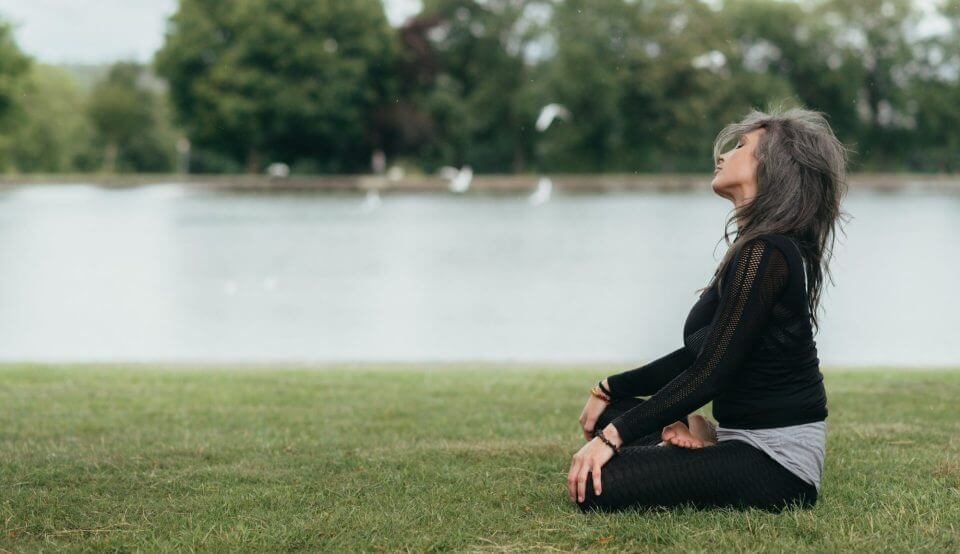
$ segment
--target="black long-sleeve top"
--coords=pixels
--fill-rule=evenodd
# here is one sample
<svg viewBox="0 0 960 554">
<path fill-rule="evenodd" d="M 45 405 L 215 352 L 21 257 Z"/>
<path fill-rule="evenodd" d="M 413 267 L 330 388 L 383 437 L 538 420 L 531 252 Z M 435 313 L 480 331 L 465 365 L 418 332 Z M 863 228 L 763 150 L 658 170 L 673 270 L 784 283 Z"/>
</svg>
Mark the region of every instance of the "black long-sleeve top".
<svg viewBox="0 0 960 554">
<path fill-rule="evenodd" d="M 720 290 L 716 278 L 690 311 L 684 325 L 684 346 L 643 366 L 608 377 L 610 391 L 616 397 L 652 395 L 647 401 L 612 421 L 624 443 L 660 429 L 713 400 L 713 416 L 722 427 L 753 429 L 778 427 L 824 420 L 827 416 L 826 397 L 807 304 L 802 254 L 790 238 L 784 235 L 768 234 L 749 240 L 727 266 Z"/>
</svg>

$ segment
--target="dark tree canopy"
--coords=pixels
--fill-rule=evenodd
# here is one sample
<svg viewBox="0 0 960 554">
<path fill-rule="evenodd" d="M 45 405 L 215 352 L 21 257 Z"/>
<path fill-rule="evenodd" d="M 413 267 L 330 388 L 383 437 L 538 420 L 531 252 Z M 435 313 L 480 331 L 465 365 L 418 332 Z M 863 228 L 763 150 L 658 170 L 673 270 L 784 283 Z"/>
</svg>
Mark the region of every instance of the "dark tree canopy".
<svg viewBox="0 0 960 554">
<path fill-rule="evenodd" d="M 421 12 L 394 28 L 388 25 L 381 0 L 181 0 L 151 69 L 123 63 L 82 75 L 77 88 L 68 83 L 72 68 L 35 65 L 15 45 L 9 26 L 0 23 L 0 171 L 161 171 L 173 168 L 174 144 L 190 138 L 190 169 L 205 172 L 260 172 L 272 162 L 286 162 L 295 173 L 367 173 L 375 151 L 413 171 L 434 172 L 441 166 L 470 164 L 476 172 L 702 172 L 711 169 L 712 142 L 720 129 L 755 108 L 796 105 L 825 112 L 840 139 L 854 150 L 853 171 L 957 171 L 960 167 L 960 0 L 944 0 L 923 9 L 911 0 L 723 0 L 423 0 Z M 541 132 L 533 126 L 543 106 L 554 103 L 564 105 L 571 115 Z"/>
<path fill-rule="evenodd" d="M 395 38 L 378 0 L 183 0 L 169 23 L 165 45 L 156 57 L 157 71 L 170 82 L 170 95 L 182 125 L 195 147 L 243 164 L 248 171 L 259 171 L 271 161 L 302 164 L 319 171 L 356 171 L 368 168 L 371 150 L 380 140 L 375 111 L 390 102 Z"/>
<path fill-rule="evenodd" d="M 15 164 L 12 158 L 12 143 L 10 135 L 12 131 L 17 125 L 22 124 L 22 112 L 21 99 L 24 93 L 27 82 L 28 72 L 31 66 L 31 60 L 22 53 L 14 41 L 10 26 L 4 22 L 0 20 L 0 169 L 6 169 Z"/>
</svg>

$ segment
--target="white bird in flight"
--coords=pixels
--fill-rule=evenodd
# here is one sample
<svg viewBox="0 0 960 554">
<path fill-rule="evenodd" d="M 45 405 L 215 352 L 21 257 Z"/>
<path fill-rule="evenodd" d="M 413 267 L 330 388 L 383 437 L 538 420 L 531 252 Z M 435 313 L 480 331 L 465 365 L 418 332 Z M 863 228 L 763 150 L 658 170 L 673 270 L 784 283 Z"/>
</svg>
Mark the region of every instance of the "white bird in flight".
<svg viewBox="0 0 960 554">
<path fill-rule="evenodd" d="M 439 171 L 440 175 L 449 181 L 448 187 L 451 192 L 458 193 L 463 193 L 467 191 L 471 184 L 473 176 L 472 168 L 468 165 L 464 165 L 460 170 L 453 167 L 447 166 L 442 167 Z"/>
<path fill-rule="evenodd" d="M 535 126 L 538 131 L 543 132 L 549 127 L 556 118 L 567 120 L 570 118 L 570 113 L 568 109 L 562 105 L 555 103 L 550 103 L 543 107 L 537 119 Z"/>
<path fill-rule="evenodd" d="M 270 177 L 279 178 L 284 178 L 288 177 L 290 173 L 290 169 L 288 165 L 281 162 L 270 164 L 267 169 L 267 173 Z"/>
<path fill-rule="evenodd" d="M 551 179 L 544 176 L 539 179 L 536 190 L 529 196 L 528 200 L 531 205 L 536 206 L 542 205 L 550 199 L 553 186 Z"/>
<path fill-rule="evenodd" d="M 381 205 L 382 202 L 380 196 L 379 191 L 375 189 L 369 189 L 360 208 L 363 213 L 368 213 L 374 210 Z"/>
<path fill-rule="evenodd" d="M 394 165 L 396 166 L 391 166 L 387 173 L 387 179 L 391 181 L 396 182 L 401 180 L 405 177 L 405 172 L 402 167 Z"/>
</svg>

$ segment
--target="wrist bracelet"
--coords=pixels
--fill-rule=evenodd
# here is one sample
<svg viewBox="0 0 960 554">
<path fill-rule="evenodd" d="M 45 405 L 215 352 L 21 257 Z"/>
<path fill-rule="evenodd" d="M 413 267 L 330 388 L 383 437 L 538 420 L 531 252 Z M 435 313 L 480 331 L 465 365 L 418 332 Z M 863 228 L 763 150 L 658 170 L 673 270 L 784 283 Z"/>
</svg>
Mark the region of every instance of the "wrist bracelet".
<svg viewBox="0 0 960 554">
<path fill-rule="evenodd" d="M 590 391 L 592 395 L 597 397 L 609 403 L 611 399 L 603 394 L 597 386 L 594 386 Z"/>
<path fill-rule="evenodd" d="M 614 396 L 610 391 L 608 388 L 603 385 L 603 379 L 602 379 L 598 382 L 598 386 L 604 394 L 606 394 L 608 397 L 613 398 Z"/>
<path fill-rule="evenodd" d="M 594 437 L 598 438 L 613 450 L 615 456 L 620 453 L 620 449 L 615 445 L 608 439 L 604 435 L 602 430 L 594 431 Z"/>
</svg>

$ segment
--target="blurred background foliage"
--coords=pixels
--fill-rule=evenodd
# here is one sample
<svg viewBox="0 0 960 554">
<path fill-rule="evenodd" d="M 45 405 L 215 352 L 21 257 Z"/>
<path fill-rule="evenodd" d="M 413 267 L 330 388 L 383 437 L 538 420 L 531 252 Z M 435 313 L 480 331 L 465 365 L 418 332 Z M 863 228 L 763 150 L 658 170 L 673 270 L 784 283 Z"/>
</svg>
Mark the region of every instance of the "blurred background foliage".
<svg viewBox="0 0 960 554">
<path fill-rule="evenodd" d="M 261 172 L 271 163 L 284 162 L 299 174 L 368 172 L 375 150 L 413 172 L 433 172 L 443 165 L 470 165 L 479 172 L 709 172 L 712 141 L 721 127 L 755 108 L 798 105 L 826 112 L 839 137 L 856 151 L 852 167 L 862 171 L 955 172 L 960 166 L 960 0 L 936 2 L 936 32 L 925 32 L 931 17 L 909 0 L 724 1 L 680 0 L 424 0 L 422 11 L 399 27 L 390 27 L 379 0 L 182 0 L 168 23 L 165 43 L 149 66 L 125 61 L 109 67 L 48 66 L 33 61 L 18 49 L 8 25 L 0 22 L 0 170 L 7 172 L 164 172 L 182 168 L 189 143 L 189 168 L 195 172 Z M 541 133 L 533 126 L 543 105 L 557 102 L 572 114 Z"/>
</svg>

